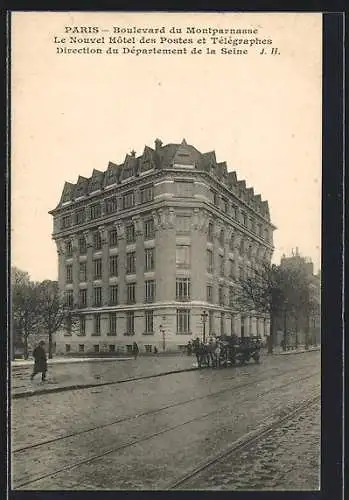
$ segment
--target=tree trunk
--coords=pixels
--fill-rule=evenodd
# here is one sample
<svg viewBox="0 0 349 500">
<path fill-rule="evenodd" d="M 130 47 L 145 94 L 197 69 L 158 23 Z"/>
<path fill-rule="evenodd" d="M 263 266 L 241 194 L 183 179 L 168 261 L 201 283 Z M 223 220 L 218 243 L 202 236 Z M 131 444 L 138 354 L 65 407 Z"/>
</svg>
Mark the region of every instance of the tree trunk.
<svg viewBox="0 0 349 500">
<path fill-rule="evenodd" d="M 28 349 L 28 336 L 26 335 L 24 335 L 24 359 L 27 360 L 29 356 Z"/>
<path fill-rule="evenodd" d="M 51 359 L 52 359 L 53 355 L 53 349 L 52 334 L 53 333 L 49 332 L 48 337 L 48 358 Z"/>
</svg>

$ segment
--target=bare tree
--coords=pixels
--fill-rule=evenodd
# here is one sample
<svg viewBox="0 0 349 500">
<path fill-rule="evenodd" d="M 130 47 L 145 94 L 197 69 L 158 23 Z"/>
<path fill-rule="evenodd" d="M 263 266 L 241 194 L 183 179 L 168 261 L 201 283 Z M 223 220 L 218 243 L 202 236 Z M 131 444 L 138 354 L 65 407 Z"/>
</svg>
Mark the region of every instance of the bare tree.
<svg viewBox="0 0 349 500">
<path fill-rule="evenodd" d="M 56 281 L 46 280 L 39 285 L 40 309 L 40 318 L 41 326 L 48 336 L 48 355 L 49 359 L 52 359 L 53 351 L 53 335 L 62 328 L 72 329 L 77 323 L 77 318 L 72 313 L 70 308 L 66 306 L 62 295 L 60 294 L 58 284 Z"/>
<path fill-rule="evenodd" d="M 11 269 L 11 301 L 12 331 L 15 327 L 22 336 L 24 345 L 24 358 L 28 360 L 28 337 L 36 331 L 40 323 L 40 310 L 39 287 L 39 283 L 31 281 L 28 273 L 15 267 Z"/>
</svg>

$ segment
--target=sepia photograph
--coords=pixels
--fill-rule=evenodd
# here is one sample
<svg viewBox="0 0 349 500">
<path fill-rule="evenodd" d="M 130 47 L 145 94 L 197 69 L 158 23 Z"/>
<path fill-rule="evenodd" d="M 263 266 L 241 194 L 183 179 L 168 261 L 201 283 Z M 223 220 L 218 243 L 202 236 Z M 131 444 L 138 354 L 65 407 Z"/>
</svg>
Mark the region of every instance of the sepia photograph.
<svg viewBox="0 0 349 500">
<path fill-rule="evenodd" d="M 29 12 L 11 12 L 11 381 L 11 490 L 71 490 L 320 491 L 321 439 L 321 232 L 322 180 L 323 18 L 321 13 Z"/>
</svg>

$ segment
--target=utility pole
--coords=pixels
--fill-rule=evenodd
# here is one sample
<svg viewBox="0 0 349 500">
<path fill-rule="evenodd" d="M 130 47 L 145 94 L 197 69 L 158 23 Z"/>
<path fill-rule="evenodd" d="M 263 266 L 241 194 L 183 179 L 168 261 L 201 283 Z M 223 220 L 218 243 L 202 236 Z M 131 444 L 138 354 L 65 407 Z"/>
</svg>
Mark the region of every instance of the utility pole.
<svg viewBox="0 0 349 500">
<path fill-rule="evenodd" d="M 163 326 L 164 325 L 160 325 L 160 332 L 162 335 L 162 344 L 163 352 L 165 352 L 166 345 L 165 336 L 165 330 Z"/>
</svg>

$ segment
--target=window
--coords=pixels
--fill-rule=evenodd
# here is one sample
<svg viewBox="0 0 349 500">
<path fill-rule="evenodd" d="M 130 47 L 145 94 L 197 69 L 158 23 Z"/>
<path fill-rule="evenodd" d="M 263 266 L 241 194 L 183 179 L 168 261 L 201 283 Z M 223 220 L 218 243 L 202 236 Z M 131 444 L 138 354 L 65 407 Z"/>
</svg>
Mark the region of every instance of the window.
<svg viewBox="0 0 349 500">
<path fill-rule="evenodd" d="M 66 282 L 68 283 L 72 283 L 73 279 L 72 272 L 72 265 L 67 265 L 66 268 Z"/>
<path fill-rule="evenodd" d="M 134 313 L 133 311 L 129 311 L 127 312 L 126 321 L 126 335 L 134 335 Z M 132 351 L 132 347 L 131 345 L 131 349 Z"/>
<path fill-rule="evenodd" d="M 219 258 L 219 264 L 220 276 L 224 276 L 224 257 L 220 255 Z"/>
<path fill-rule="evenodd" d="M 213 191 L 212 190 L 212 195 L 213 203 L 215 206 L 219 206 L 218 205 L 219 198 L 217 192 Z"/>
<path fill-rule="evenodd" d="M 86 254 L 87 250 L 86 240 L 84 236 L 80 236 L 78 241 L 79 251 L 79 252 L 81 255 Z"/>
<path fill-rule="evenodd" d="M 152 345 L 144 345 L 145 351 L 147 353 L 151 353 L 152 351 Z"/>
<path fill-rule="evenodd" d="M 85 221 L 85 210 L 83 209 L 79 210 L 75 213 L 75 218 L 76 224 L 83 224 Z"/>
<path fill-rule="evenodd" d="M 151 249 L 145 249 L 145 271 L 149 271 L 154 270 L 155 266 L 155 252 L 154 248 L 149 248 Z"/>
<path fill-rule="evenodd" d="M 134 283 L 128 283 L 127 286 L 127 304 L 132 304 L 136 302 L 135 295 L 135 290 L 136 284 Z"/>
<path fill-rule="evenodd" d="M 258 234 L 261 238 L 262 234 L 262 224 L 259 223 L 258 226 Z"/>
<path fill-rule="evenodd" d="M 153 334 L 154 332 L 153 312 L 152 310 L 148 310 L 146 311 L 145 312 L 145 334 Z"/>
<path fill-rule="evenodd" d="M 118 286 L 116 285 L 111 285 L 109 289 L 109 304 L 112 305 L 117 305 L 118 303 Z"/>
<path fill-rule="evenodd" d="M 131 243 L 135 242 L 135 228 L 133 223 L 126 226 L 126 243 Z"/>
<path fill-rule="evenodd" d="M 235 277 L 235 264 L 234 260 L 230 259 L 229 262 L 229 277 L 235 279 L 236 275 Z"/>
<path fill-rule="evenodd" d="M 229 288 L 229 306 L 232 307 L 233 307 L 234 303 L 234 289 L 231 285 Z"/>
<path fill-rule="evenodd" d="M 146 280 L 145 283 L 145 297 L 144 299 L 145 303 L 151 303 L 155 301 L 156 291 L 156 284 L 155 280 Z"/>
<path fill-rule="evenodd" d="M 80 336 L 84 336 L 86 333 L 86 320 L 85 316 L 80 316 L 80 320 L 79 329 Z"/>
<path fill-rule="evenodd" d="M 94 250 L 100 250 L 102 247 L 102 243 L 101 236 L 99 231 L 98 231 L 93 234 L 93 244 Z"/>
<path fill-rule="evenodd" d="M 208 225 L 208 240 L 209 242 L 213 242 L 213 224 L 210 222 Z"/>
<path fill-rule="evenodd" d="M 101 306 L 102 304 L 102 287 L 95 287 L 94 290 L 94 306 Z"/>
<path fill-rule="evenodd" d="M 136 273 L 136 253 L 134 252 L 130 252 L 126 254 L 126 273 L 128 274 L 132 274 Z"/>
<path fill-rule="evenodd" d="M 177 309 L 176 314 L 176 320 L 177 334 L 189 334 L 190 332 L 190 310 L 188 309 Z"/>
<path fill-rule="evenodd" d="M 101 206 L 99 203 L 90 206 L 90 219 L 93 220 L 99 218 L 101 215 Z"/>
<path fill-rule="evenodd" d="M 244 226 L 247 226 L 247 217 L 245 213 L 242 213 L 242 221 Z"/>
<path fill-rule="evenodd" d="M 237 214 L 237 210 L 235 206 L 233 205 L 231 209 L 231 213 L 232 217 L 236 219 Z"/>
<path fill-rule="evenodd" d="M 78 348 L 78 352 L 81 353 L 85 352 L 84 351 L 84 346 L 85 348 L 84 344 L 79 344 Z"/>
<path fill-rule="evenodd" d="M 191 218 L 190 216 L 185 216 L 177 215 L 176 218 L 176 232 L 181 234 L 185 234 L 190 232 Z"/>
<path fill-rule="evenodd" d="M 144 224 L 144 239 L 153 239 L 155 235 L 154 228 L 154 221 L 151 217 L 151 219 L 146 220 Z"/>
<path fill-rule="evenodd" d="M 145 186 L 147 187 L 143 187 L 140 191 L 140 199 L 141 203 L 144 203 L 149 202 L 153 200 L 153 186 Z"/>
<path fill-rule="evenodd" d="M 230 251 L 232 251 L 233 253 L 234 249 L 234 238 L 232 235 L 229 241 L 229 247 Z"/>
<path fill-rule="evenodd" d="M 190 266 L 190 246 L 180 245 L 181 246 L 176 246 L 176 267 L 179 268 L 189 268 Z"/>
<path fill-rule="evenodd" d="M 220 333 L 221 335 L 225 335 L 225 315 L 222 311 L 220 317 Z"/>
<path fill-rule="evenodd" d="M 87 273 L 86 262 L 80 262 L 79 265 L 79 281 L 82 282 L 86 282 L 87 277 Z"/>
<path fill-rule="evenodd" d="M 127 209 L 133 207 L 134 205 L 134 193 L 133 191 L 129 191 L 123 195 L 123 209 Z"/>
<path fill-rule="evenodd" d="M 133 352 L 133 345 L 126 345 L 126 351 L 129 355 L 130 354 Z"/>
<path fill-rule="evenodd" d="M 222 200 L 223 206 L 223 211 L 226 213 L 228 213 L 229 209 L 229 205 L 227 200 L 225 199 Z"/>
<path fill-rule="evenodd" d="M 93 326 L 94 328 L 92 336 L 93 335 L 100 335 L 101 333 L 101 318 L 100 314 L 95 314 L 93 320 Z"/>
<path fill-rule="evenodd" d="M 117 211 L 117 199 L 116 197 L 112 197 L 105 200 L 105 209 L 107 214 L 109 214 Z"/>
<path fill-rule="evenodd" d="M 86 307 L 87 303 L 87 291 L 86 289 L 82 289 L 80 290 L 79 291 L 79 308 Z"/>
<path fill-rule="evenodd" d="M 212 250 L 207 249 L 209 250 L 206 251 L 207 257 L 207 270 L 209 273 L 213 273 L 213 254 Z"/>
<path fill-rule="evenodd" d="M 109 316 L 109 335 L 116 335 L 117 331 L 117 318 L 116 313 L 110 313 Z"/>
<path fill-rule="evenodd" d="M 67 216 L 63 216 L 61 220 L 61 228 L 63 229 L 67 228 L 71 226 L 71 216 L 69 215 L 65 215 Z"/>
<path fill-rule="evenodd" d="M 219 243 L 222 248 L 224 248 L 224 230 L 221 230 L 220 232 Z"/>
<path fill-rule="evenodd" d="M 252 232 L 256 232 L 256 223 L 254 219 L 252 217 L 251 222 L 251 228 Z"/>
<path fill-rule="evenodd" d="M 193 182 L 189 181 L 176 181 L 175 185 L 176 195 L 182 197 L 193 197 Z"/>
<path fill-rule="evenodd" d="M 245 278 L 245 271 L 243 266 L 239 266 L 239 278 L 242 280 L 246 279 Z"/>
<path fill-rule="evenodd" d="M 190 300 L 190 278 L 176 278 L 176 300 L 182 301 L 189 300 Z"/>
<path fill-rule="evenodd" d="M 66 353 L 70 353 L 71 352 L 71 348 L 70 344 L 66 344 L 65 347 L 65 351 Z"/>
<path fill-rule="evenodd" d="M 115 352 L 115 344 L 110 344 L 108 347 L 109 352 Z"/>
<path fill-rule="evenodd" d="M 224 287 L 223 285 L 219 285 L 218 290 L 219 301 L 219 305 L 223 306 L 224 304 Z"/>
<path fill-rule="evenodd" d="M 69 239 L 65 244 L 66 257 L 71 257 L 73 252 L 72 247 L 72 243 Z"/>
<path fill-rule="evenodd" d="M 117 230 L 114 229 L 109 231 L 109 246 L 112 247 L 116 247 L 117 245 Z"/>
<path fill-rule="evenodd" d="M 94 351 L 95 353 L 99 353 L 100 350 L 99 345 L 94 345 L 93 348 L 94 346 Z"/>
<path fill-rule="evenodd" d="M 207 293 L 207 302 L 212 303 L 213 301 L 213 286 L 211 285 L 207 285 L 206 289 Z"/>
<path fill-rule="evenodd" d="M 65 293 L 65 301 L 66 307 L 72 307 L 73 305 L 73 290 L 67 290 Z"/>
<path fill-rule="evenodd" d="M 118 275 L 118 256 L 116 255 L 114 255 L 109 257 L 109 273 L 111 277 L 114 277 Z"/>
<path fill-rule="evenodd" d="M 100 279 L 102 276 L 102 259 L 95 259 L 94 262 L 94 279 Z"/>
</svg>

